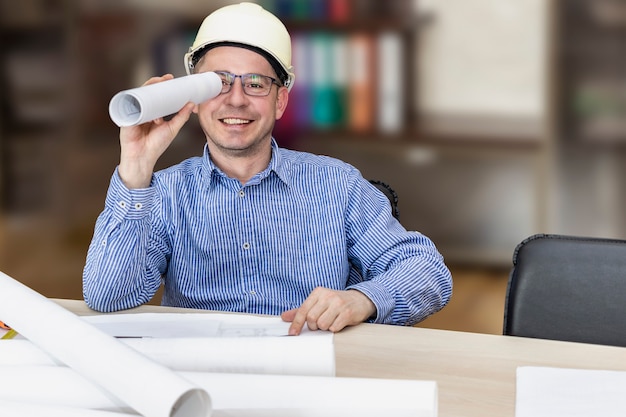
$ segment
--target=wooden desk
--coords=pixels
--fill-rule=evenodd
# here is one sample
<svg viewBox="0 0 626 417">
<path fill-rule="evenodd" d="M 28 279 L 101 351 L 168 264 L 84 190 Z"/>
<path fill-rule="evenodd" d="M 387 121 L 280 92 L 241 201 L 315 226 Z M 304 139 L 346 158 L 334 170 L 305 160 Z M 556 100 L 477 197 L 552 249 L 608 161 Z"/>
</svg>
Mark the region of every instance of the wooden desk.
<svg viewBox="0 0 626 417">
<path fill-rule="evenodd" d="M 345 330 L 335 335 L 336 367 L 337 376 L 353 377 L 436 380 L 439 388 L 439 417 L 483 417 L 487 416 L 514 417 L 515 411 L 516 367 L 525 365 L 599 369 L 626 370 L 626 348 L 491 335 L 419 328 L 363 324 Z M 68 300 L 55 300 L 62 306 L 80 315 L 94 314 L 82 301 Z M 199 311 L 151 306 L 143 306 L 123 313 L 144 312 L 195 312 Z"/>
</svg>

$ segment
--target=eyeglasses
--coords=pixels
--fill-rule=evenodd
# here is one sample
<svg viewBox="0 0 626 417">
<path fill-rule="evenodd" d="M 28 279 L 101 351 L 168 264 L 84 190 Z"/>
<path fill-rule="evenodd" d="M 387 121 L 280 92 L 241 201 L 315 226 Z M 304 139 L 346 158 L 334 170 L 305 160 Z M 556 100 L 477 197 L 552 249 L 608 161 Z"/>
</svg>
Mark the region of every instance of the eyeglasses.
<svg viewBox="0 0 626 417">
<path fill-rule="evenodd" d="M 222 79 L 222 87 L 221 94 L 229 93 L 236 78 L 240 78 L 244 93 L 247 95 L 260 97 L 269 95 L 273 84 L 280 85 L 276 79 L 268 76 L 257 74 L 246 74 L 238 75 L 223 71 L 216 71 L 215 73 Z"/>
</svg>

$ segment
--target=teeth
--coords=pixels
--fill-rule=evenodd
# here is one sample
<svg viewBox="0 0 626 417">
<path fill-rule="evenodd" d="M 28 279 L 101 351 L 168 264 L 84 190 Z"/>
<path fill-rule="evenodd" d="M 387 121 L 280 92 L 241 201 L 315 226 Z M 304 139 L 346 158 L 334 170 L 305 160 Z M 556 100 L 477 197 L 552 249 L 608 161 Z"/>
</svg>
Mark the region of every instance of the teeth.
<svg viewBox="0 0 626 417">
<path fill-rule="evenodd" d="M 240 119 L 232 118 L 226 118 L 228 119 L 223 119 L 223 122 L 227 124 L 246 124 L 250 122 L 249 120 Z"/>
</svg>

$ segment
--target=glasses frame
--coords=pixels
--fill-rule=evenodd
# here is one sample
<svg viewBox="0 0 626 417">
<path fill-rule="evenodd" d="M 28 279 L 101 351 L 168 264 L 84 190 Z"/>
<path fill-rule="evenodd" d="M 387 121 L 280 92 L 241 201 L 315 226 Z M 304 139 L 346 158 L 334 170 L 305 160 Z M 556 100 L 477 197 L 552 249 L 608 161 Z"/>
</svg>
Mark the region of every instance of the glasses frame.
<svg viewBox="0 0 626 417">
<path fill-rule="evenodd" d="M 227 71 L 213 71 L 217 74 L 221 76 L 228 76 L 228 78 L 232 78 L 232 82 L 223 84 L 221 94 L 225 94 L 229 93 L 232 89 L 233 84 L 235 83 L 235 79 L 239 78 L 244 94 L 253 97 L 265 97 L 270 94 L 272 85 L 274 84 L 281 88 L 281 85 L 278 80 L 270 76 L 265 75 L 256 73 L 235 74 Z M 259 77 L 269 79 L 271 83 L 266 93 L 262 94 L 250 94 L 247 89 L 244 83 L 244 77 L 250 77 L 248 76 Z"/>
</svg>

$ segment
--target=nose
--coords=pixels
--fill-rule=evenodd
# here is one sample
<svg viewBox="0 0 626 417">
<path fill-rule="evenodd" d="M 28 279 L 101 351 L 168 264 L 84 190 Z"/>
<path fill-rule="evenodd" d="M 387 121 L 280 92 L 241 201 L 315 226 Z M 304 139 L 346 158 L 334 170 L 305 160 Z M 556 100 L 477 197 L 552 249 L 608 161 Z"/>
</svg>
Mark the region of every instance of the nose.
<svg viewBox="0 0 626 417">
<path fill-rule="evenodd" d="M 228 101 L 232 104 L 236 106 L 242 105 L 247 102 L 247 97 L 244 92 L 242 83 L 240 78 L 236 78 L 231 86 L 230 92 L 226 93 Z"/>
</svg>

